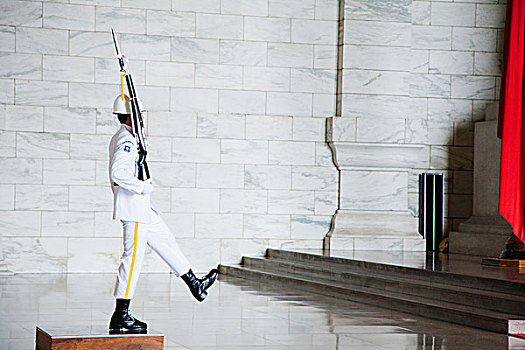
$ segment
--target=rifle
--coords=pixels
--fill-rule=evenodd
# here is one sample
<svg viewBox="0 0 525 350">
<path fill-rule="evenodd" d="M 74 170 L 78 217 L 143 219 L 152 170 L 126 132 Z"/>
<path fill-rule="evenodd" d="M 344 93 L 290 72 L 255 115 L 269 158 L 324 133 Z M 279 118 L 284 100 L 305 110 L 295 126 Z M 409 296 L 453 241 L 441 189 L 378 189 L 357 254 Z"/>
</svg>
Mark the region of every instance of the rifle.
<svg viewBox="0 0 525 350">
<path fill-rule="evenodd" d="M 115 29 L 111 28 L 112 35 L 120 68 L 121 77 L 125 77 L 128 90 L 132 114 L 131 117 L 132 131 L 137 143 L 138 147 L 139 158 L 137 162 L 138 166 L 138 179 L 144 181 L 150 178 L 149 169 L 146 160 L 148 149 L 144 129 L 143 119 L 141 113 L 138 99 L 136 94 L 132 76 L 128 69 L 126 58 L 121 54 L 116 36 Z"/>
</svg>

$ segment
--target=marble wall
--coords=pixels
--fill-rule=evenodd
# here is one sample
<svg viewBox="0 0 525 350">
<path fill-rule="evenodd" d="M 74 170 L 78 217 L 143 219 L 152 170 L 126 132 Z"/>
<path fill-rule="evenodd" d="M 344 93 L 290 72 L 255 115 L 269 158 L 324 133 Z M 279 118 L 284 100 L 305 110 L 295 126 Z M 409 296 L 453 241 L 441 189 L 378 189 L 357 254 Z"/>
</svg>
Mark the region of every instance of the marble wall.
<svg viewBox="0 0 525 350">
<path fill-rule="evenodd" d="M 204 1 L 174 0 L 143 1 L 129 0 L 74 0 L 59 2 L 2 0 L 0 6 L 0 165 L 4 172 L 0 184 L 0 233 L 3 237 L 4 256 L 10 269 L 17 272 L 113 272 L 117 266 L 121 247 L 121 226 L 111 220 L 111 196 L 107 176 L 107 142 L 118 126 L 109 108 L 119 91 L 119 73 L 109 30 L 114 25 L 137 84 L 137 90 L 149 112 L 146 120 L 151 148 L 150 166 L 156 188 L 154 196 L 175 236 L 199 271 L 221 262 L 237 262 L 241 254 L 261 254 L 266 247 L 320 247 L 338 203 L 338 175 L 325 139 L 325 118 L 336 113 L 338 21 L 339 0 L 208 0 Z M 346 5 L 344 74 L 342 115 L 347 119 L 337 131 L 342 139 L 365 144 L 364 159 L 372 144 L 423 144 L 429 153 L 429 168 L 446 172 L 450 179 L 447 194 L 450 203 L 449 224 L 456 225 L 470 214 L 472 183 L 472 123 L 482 116 L 485 104 L 497 99 L 504 7 L 495 0 L 451 2 L 397 0 L 361 1 L 349 0 Z M 144 271 L 167 271 L 167 266 L 148 250 Z M 407 175 L 409 207 L 415 212 L 416 172 Z M 345 199 L 366 203 L 364 192 L 358 192 Z M 363 178 L 388 177 L 355 173 Z"/>
</svg>

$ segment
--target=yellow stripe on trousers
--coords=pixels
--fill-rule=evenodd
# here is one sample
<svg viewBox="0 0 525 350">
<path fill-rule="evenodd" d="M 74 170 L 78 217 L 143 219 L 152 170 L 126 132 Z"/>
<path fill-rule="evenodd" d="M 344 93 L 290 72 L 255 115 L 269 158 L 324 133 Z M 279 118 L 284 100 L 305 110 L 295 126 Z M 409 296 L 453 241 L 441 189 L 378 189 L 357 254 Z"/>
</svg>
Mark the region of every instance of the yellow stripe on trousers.
<svg viewBox="0 0 525 350">
<path fill-rule="evenodd" d="M 138 222 L 135 223 L 134 238 L 134 244 L 132 257 L 132 261 L 131 263 L 129 276 L 126 289 L 125 295 L 125 299 L 128 299 L 128 294 L 131 281 L 132 277 L 135 260 L 137 245 L 137 244 Z"/>
</svg>

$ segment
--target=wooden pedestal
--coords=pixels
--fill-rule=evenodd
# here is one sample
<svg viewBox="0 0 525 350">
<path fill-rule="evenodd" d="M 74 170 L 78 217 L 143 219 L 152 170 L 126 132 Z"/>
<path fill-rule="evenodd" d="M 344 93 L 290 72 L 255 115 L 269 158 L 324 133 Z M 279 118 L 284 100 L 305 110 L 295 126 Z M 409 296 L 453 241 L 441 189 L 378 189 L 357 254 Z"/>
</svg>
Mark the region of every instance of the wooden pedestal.
<svg viewBox="0 0 525 350">
<path fill-rule="evenodd" d="M 82 350 L 113 349 L 117 350 L 121 349 L 132 350 L 162 350 L 164 347 L 164 335 L 156 333 L 142 334 L 121 334 L 109 335 L 107 329 L 101 327 L 97 329 L 92 327 L 80 328 L 46 328 L 45 330 L 37 326 L 36 329 L 36 350 L 62 350 L 69 349 Z"/>
</svg>

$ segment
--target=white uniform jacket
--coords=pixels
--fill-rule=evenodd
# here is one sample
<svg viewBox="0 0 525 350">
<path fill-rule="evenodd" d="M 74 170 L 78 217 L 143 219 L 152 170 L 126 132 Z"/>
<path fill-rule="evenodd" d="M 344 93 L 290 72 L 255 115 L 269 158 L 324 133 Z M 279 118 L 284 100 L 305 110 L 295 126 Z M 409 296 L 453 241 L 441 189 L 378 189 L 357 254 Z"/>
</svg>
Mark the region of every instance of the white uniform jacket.
<svg viewBox="0 0 525 350">
<path fill-rule="evenodd" d="M 152 202 L 149 194 L 142 194 L 144 187 L 144 181 L 137 179 L 138 171 L 137 161 L 139 156 L 136 140 L 131 132 L 131 128 L 123 123 L 120 128 L 111 139 L 109 147 L 110 160 L 109 165 L 109 173 L 111 188 L 114 195 L 114 200 L 113 219 L 117 220 L 147 223 L 151 222 L 151 209 L 158 213 L 158 210 Z"/>
</svg>

